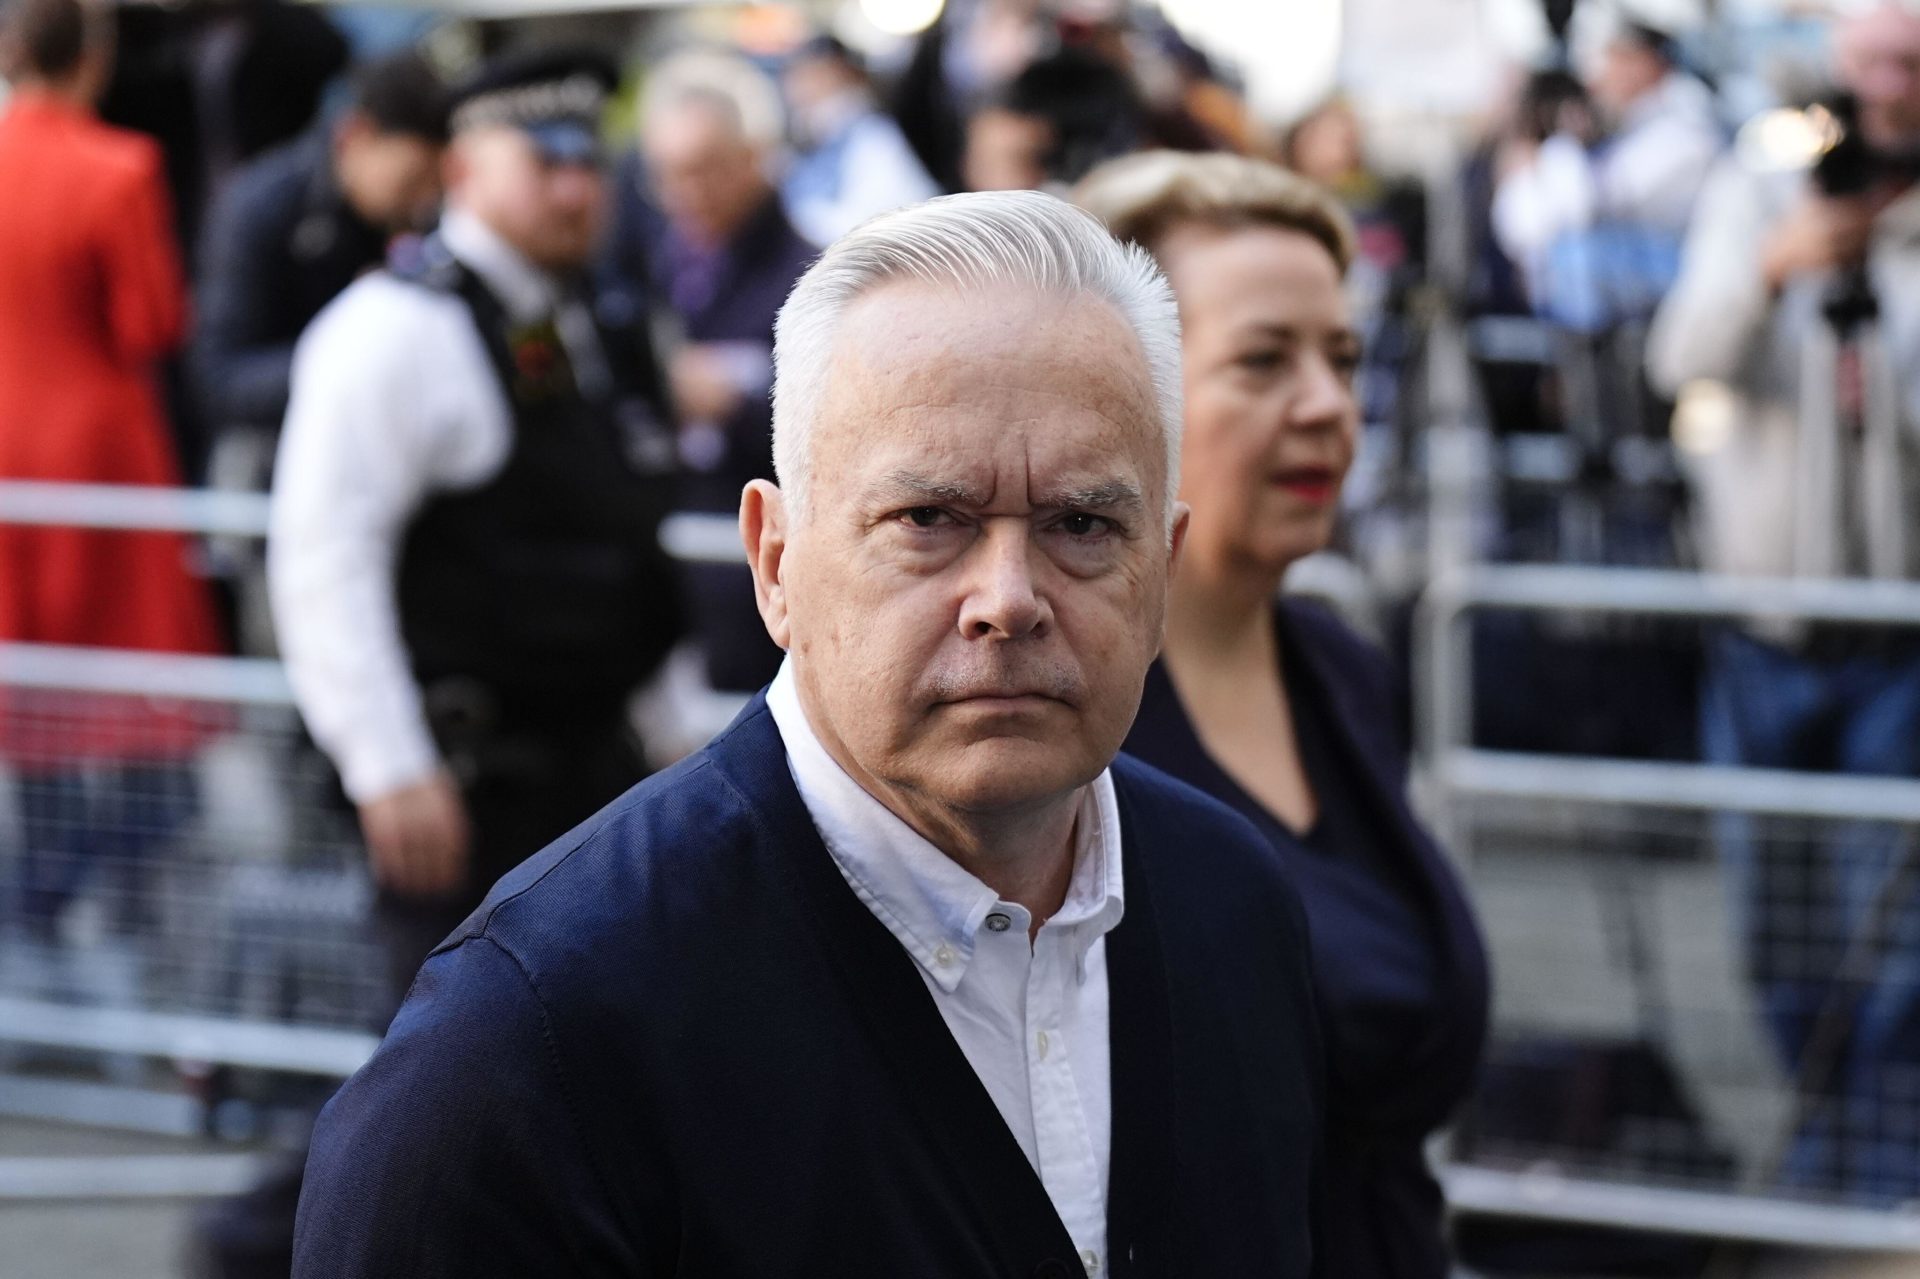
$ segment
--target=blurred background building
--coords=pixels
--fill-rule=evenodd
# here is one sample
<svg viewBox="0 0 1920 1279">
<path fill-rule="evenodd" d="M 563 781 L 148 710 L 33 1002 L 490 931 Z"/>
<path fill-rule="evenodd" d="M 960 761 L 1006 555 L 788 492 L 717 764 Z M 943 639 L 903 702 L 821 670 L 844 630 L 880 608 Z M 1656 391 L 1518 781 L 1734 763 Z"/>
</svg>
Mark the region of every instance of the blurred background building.
<svg viewBox="0 0 1920 1279">
<path fill-rule="evenodd" d="M 774 669 L 730 522 L 740 484 L 769 473 L 771 342 L 776 309 L 817 248 L 872 214 L 948 190 L 1071 187 L 1102 160 L 1153 147 L 1273 158 L 1337 196 L 1357 230 L 1345 288 L 1365 346 L 1355 377 L 1362 441 L 1332 547 L 1293 568 L 1287 589 L 1323 599 L 1393 655 L 1423 814 L 1450 849 L 1487 933 L 1495 980 L 1493 1038 L 1473 1103 L 1434 1145 L 1464 1273 L 1494 1275 L 1920 1274 L 1920 841 L 1920 6 L 1904 0 L 802 0 L 769 4 L 452 0 L 411 7 L 259 0 L 102 3 L 65 27 L 48 0 L 0 4 L 0 747 L 0 1274 L 26 1276 L 212 1274 L 196 1222 L 299 1146 L 310 1109 L 366 1055 L 389 1008 L 363 822 L 303 722 L 268 604 L 264 542 L 297 345 L 314 317 L 383 262 L 418 263 L 441 208 L 446 89 L 491 55 L 561 44 L 597 50 L 620 75 L 590 156 L 609 204 L 579 311 L 658 384 L 662 419 L 628 432 L 676 484 L 659 543 L 676 561 L 687 635 L 630 709 L 655 766 L 699 746 Z M 566 303 L 512 358 L 582 365 Z"/>
</svg>

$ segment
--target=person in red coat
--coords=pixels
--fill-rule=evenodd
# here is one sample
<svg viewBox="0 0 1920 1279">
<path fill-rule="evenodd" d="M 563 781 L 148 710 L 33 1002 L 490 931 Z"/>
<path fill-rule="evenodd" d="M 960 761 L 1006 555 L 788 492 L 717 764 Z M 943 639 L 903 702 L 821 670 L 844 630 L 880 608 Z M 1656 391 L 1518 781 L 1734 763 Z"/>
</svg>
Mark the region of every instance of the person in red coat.
<svg viewBox="0 0 1920 1279">
<path fill-rule="evenodd" d="M 91 112 L 111 59 L 104 32 L 77 0 L 15 0 L 11 19 L 0 33 L 0 67 L 14 87 L 0 117 L 0 286 L 0 479 L 159 485 L 180 483 L 157 383 L 157 363 L 183 342 L 187 324 L 185 283 L 173 240 L 159 148 L 144 136 L 105 126 Z M 211 597 L 189 567 L 187 542 L 176 534 L 0 526 L 0 641 L 194 652 L 216 651 L 217 635 Z M 166 747 L 149 739 L 162 725 L 130 730 L 122 723 L 114 743 L 81 754 L 151 754 Z"/>
<path fill-rule="evenodd" d="M 0 114 L 0 395 L 0 479 L 174 486 L 181 482 L 159 398 L 158 364 L 183 341 L 187 323 L 185 285 L 171 230 L 159 148 L 145 137 L 102 125 L 92 112 L 111 60 L 103 13 L 74 0 L 13 0 L 0 37 L 0 67 L 13 89 Z M 20 776 L 19 800 L 27 841 L 10 904 L 25 908 L 26 924 L 51 928 L 66 905 L 102 867 L 119 873 L 151 851 L 194 807 L 189 758 L 218 724 L 206 708 L 101 694 L 9 688 L 0 665 L 0 755 Z M 218 648 L 211 594 L 190 568 L 188 542 L 177 534 L 0 525 L 0 642 L 206 653 Z"/>
</svg>

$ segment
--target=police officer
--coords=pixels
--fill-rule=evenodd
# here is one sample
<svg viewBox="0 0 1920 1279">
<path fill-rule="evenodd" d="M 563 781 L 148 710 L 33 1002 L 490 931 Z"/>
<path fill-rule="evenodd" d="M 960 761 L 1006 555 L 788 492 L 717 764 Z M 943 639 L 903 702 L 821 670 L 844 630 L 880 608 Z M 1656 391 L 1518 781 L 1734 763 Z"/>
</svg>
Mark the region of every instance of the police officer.
<svg viewBox="0 0 1920 1279">
<path fill-rule="evenodd" d="M 297 347 L 274 487 L 268 582 L 285 663 L 306 722 L 356 804 L 379 888 L 378 919 L 398 997 L 421 960 L 505 871 L 630 786 L 643 774 L 625 704 L 679 635 L 673 574 L 656 541 L 675 447 L 638 300 L 590 286 L 584 272 L 598 245 L 606 202 L 597 130 L 614 69 L 592 54 L 545 50 L 492 62 L 453 94 L 445 212 L 436 233 L 381 271 L 359 280 L 317 318 Z"/>
</svg>

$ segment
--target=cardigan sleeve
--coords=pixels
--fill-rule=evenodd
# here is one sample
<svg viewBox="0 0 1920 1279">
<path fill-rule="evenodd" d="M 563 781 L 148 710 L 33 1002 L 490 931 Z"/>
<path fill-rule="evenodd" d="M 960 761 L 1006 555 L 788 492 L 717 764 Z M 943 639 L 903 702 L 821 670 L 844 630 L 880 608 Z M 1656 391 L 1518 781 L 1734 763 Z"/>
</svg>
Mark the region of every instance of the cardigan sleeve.
<svg viewBox="0 0 1920 1279">
<path fill-rule="evenodd" d="M 586 1125 L 560 1061 L 552 1018 L 520 965 L 506 950 L 485 936 L 472 936 L 430 957 L 379 1050 L 327 1105 L 315 1128 L 298 1215 L 294 1272 L 297 1279 L 427 1279 L 550 1274 L 644 1276 L 648 1273 L 630 1222 L 621 1219 L 585 1139 Z"/>
</svg>

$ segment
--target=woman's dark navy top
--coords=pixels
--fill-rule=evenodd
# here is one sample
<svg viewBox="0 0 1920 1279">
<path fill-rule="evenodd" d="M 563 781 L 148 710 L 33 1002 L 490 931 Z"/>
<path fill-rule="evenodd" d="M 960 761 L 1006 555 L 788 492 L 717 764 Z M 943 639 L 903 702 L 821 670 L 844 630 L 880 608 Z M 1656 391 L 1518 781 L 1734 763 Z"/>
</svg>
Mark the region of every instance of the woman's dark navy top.
<svg viewBox="0 0 1920 1279">
<path fill-rule="evenodd" d="M 1329 1105 L 1324 1231 L 1326 1273 L 1349 1279 L 1443 1279 L 1449 1272 L 1440 1189 L 1428 1169 L 1424 1147 L 1469 1093 L 1485 1039 L 1490 987 L 1483 944 L 1457 875 L 1412 813 L 1407 796 L 1407 766 L 1390 672 L 1382 655 L 1320 605 L 1290 598 L 1276 609 L 1282 672 L 1304 766 L 1318 801 L 1319 816 L 1310 831 L 1294 832 L 1235 782 L 1203 746 L 1162 664 L 1148 675 L 1142 707 L 1124 749 L 1227 804 L 1254 822 L 1291 876 L 1306 906 L 1328 1055 Z"/>
</svg>

